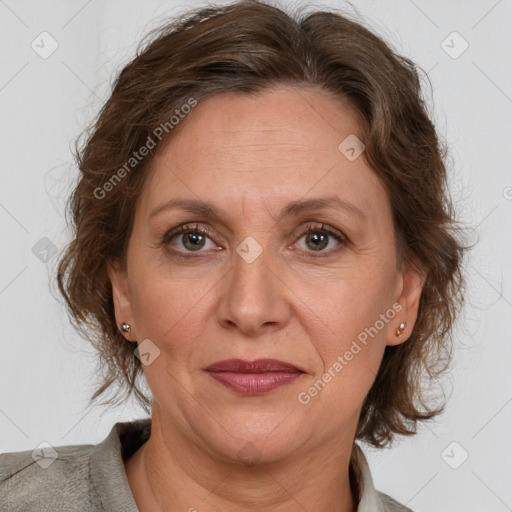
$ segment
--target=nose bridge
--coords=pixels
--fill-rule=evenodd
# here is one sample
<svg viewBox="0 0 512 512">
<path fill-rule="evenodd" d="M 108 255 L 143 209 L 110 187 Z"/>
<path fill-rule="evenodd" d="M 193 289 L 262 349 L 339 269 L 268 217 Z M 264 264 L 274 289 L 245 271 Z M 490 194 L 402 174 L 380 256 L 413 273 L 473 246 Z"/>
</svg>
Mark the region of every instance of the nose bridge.
<svg viewBox="0 0 512 512">
<path fill-rule="evenodd" d="M 237 303 L 243 306 L 247 313 L 261 311 L 269 299 L 273 292 L 269 287 L 267 275 L 270 272 L 268 267 L 269 263 L 272 259 L 272 255 L 268 246 L 262 236 L 256 238 L 249 236 L 244 239 L 236 248 L 236 256 L 234 256 L 233 269 L 231 276 L 230 291 Z"/>
<path fill-rule="evenodd" d="M 276 278 L 276 265 L 277 259 L 270 249 L 268 244 L 269 238 L 262 235 L 257 237 L 248 236 L 237 246 L 233 256 L 233 266 L 227 277 L 228 283 L 224 291 L 219 310 L 219 321 L 225 324 L 236 324 L 238 328 L 249 333 L 255 333 L 264 326 L 272 325 L 276 328 L 286 322 L 289 310 L 281 281 Z"/>
<path fill-rule="evenodd" d="M 232 278 L 235 289 L 242 290 L 247 287 L 254 297 L 265 291 L 269 261 L 273 259 L 268 244 L 261 235 L 256 238 L 251 236 L 246 237 L 236 248 L 236 256 L 234 256 Z"/>
</svg>

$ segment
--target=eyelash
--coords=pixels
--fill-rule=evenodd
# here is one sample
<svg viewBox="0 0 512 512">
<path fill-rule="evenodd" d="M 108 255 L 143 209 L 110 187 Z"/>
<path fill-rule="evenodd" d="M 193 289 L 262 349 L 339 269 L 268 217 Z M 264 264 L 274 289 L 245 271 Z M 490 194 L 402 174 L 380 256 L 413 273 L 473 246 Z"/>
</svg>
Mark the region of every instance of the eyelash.
<svg viewBox="0 0 512 512">
<path fill-rule="evenodd" d="M 164 234 L 161 241 L 161 245 L 166 246 L 178 235 L 197 233 L 205 235 L 211 239 L 214 234 L 212 229 L 208 227 L 199 227 L 198 223 L 195 226 L 188 224 L 179 226 L 168 231 Z M 339 242 L 341 247 L 345 246 L 349 240 L 340 232 L 323 224 L 319 227 L 316 225 L 310 224 L 298 232 L 296 235 L 299 239 L 308 234 L 315 233 L 326 234 L 334 238 Z M 325 252 L 306 251 L 313 257 L 326 257 L 338 251 L 340 247 Z M 172 252 L 180 257 L 189 258 L 198 257 L 191 251 L 184 252 L 177 250 L 172 250 Z M 205 251 L 197 251 L 198 255 Z"/>
</svg>

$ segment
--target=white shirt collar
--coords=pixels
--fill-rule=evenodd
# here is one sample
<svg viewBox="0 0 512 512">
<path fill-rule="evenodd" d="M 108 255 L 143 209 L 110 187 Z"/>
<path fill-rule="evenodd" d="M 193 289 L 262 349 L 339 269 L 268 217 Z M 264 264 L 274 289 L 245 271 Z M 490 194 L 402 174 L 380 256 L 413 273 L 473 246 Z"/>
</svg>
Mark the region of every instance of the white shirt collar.
<svg viewBox="0 0 512 512">
<path fill-rule="evenodd" d="M 356 512 L 411 512 L 413 511 L 382 492 L 376 490 L 367 460 L 361 448 L 356 441 L 354 443 L 352 456 L 361 474 L 361 478 L 359 482 L 361 489 L 361 498 Z"/>
<path fill-rule="evenodd" d="M 374 485 L 373 480 L 367 460 L 362 450 L 358 444 L 354 441 L 353 456 L 358 467 L 361 473 L 361 480 L 359 484 L 361 488 L 361 499 L 356 512 L 384 512 L 382 505 Z"/>
</svg>

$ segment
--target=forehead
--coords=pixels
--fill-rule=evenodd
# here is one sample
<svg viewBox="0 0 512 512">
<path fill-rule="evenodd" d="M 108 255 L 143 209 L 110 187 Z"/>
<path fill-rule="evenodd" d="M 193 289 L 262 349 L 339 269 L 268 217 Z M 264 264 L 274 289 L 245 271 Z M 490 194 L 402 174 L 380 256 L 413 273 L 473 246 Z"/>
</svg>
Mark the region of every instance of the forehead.
<svg viewBox="0 0 512 512">
<path fill-rule="evenodd" d="M 356 110 L 344 101 L 319 88 L 291 86 L 281 86 L 249 95 L 234 93 L 219 94 L 202 101 L 185 120 L 185 128 L 177 132 L 168 145 L 175 149 L 179 147 L 181 155 L 191 161 L 203 153 L 191 152 L 192 148 L 210 153 L 216 152 L 220 159 L 226 150 L 237 149 L 242 146 L 248 150 L 258 151 L 263 157 L 268 152 L 275 152 L 278 145 L 280 153 L 293 154 L 298 151 L 312 155 L 323 153 L 337 157 L 340 134 L 355 134 L 362 139 Z"/>
<path fill-rule="evenodd" d="M 184 121 L 184 125 L 164 144 L 153 160 L 140 206 L 147 212 L 161 202 L 176 197 L 212 200 L 218 199 L 222 206 L 231 204 L 242 197 L 256 209 L 264 207 L 271 211 L 292 199 L 298 199 L 307 194 L 317 197 L 338 192 L 340 197 L 349 195 L 362 208 L 382 206 L 384 190 L 376 175 L 367 165 L 363 154 L 351 162 L 338 148 L 348 136 L 362 138 L 357 112 L 348 104 L 319 89 L 285 86 L 250 95 L 230 93 L 218 94 L 199 103 Z"/>
</svg>

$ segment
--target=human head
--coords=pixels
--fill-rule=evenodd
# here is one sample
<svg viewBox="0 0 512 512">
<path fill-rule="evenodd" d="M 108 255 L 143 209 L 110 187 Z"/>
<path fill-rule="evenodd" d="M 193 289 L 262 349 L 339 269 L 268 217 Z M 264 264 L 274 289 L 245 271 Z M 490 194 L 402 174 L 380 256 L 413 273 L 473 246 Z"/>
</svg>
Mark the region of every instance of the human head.
<svg viewBox="0 0 512 512">
<path fill-rule="evenodd" d="M 320 89 L 353 109 L 365 150 L 361 156 L 373 170 L 387 194 L 394 229 L 397 269 L 405 263 L 415 267 L 425 276 L 413 330 L 408 333 L 406 342 L 386 347 L 377 376 L 363 404 L 356 436 L 378 446 L 390 441 L 393 435 L 414 432 L 416 421 L 433 417 L 437 411 L 428 408 L 422 393 L 421 375 L 435 374 L 449 350 L 448 337 L 461 297 L 460 257 L 463 250 L 453 235 L 453 219 L 446 188 L 445 152 L 422 102 L 418 74 L 412 62 L 395 54 L 382 40 L 357 23 L 335 13 L 315 13 L 294 19 L 275 7 L 252 1 L 198 11 L 152 34 L 152 42 L 138 51 L 138 56 L 123 69 L 84 146 L 78 152 L 78 164 L 82 174 L 69 204 L 76 235 L 59 264 L 58 282 L 75 323 L 96 346 L 105 369 L 104 381 L 93 398 L 97 398 L 114 383 L 120 383 L 146 404 L 150 403 L 136 383 L 143 366 L 133 353 L 135 346 L 120 333 L 115 313 L 108 263 L 116 260 L 125 263 L 137 205 L 158 152 L 163 151 L 187 125 L 187 104 L 191 113 L 209 99 L 229 92 L 249 97 L 280 86 Z M 162 139 L 132 166 L 128 163 L 134 154 L 154 140 L 157 129 Z"/>
</svg>

